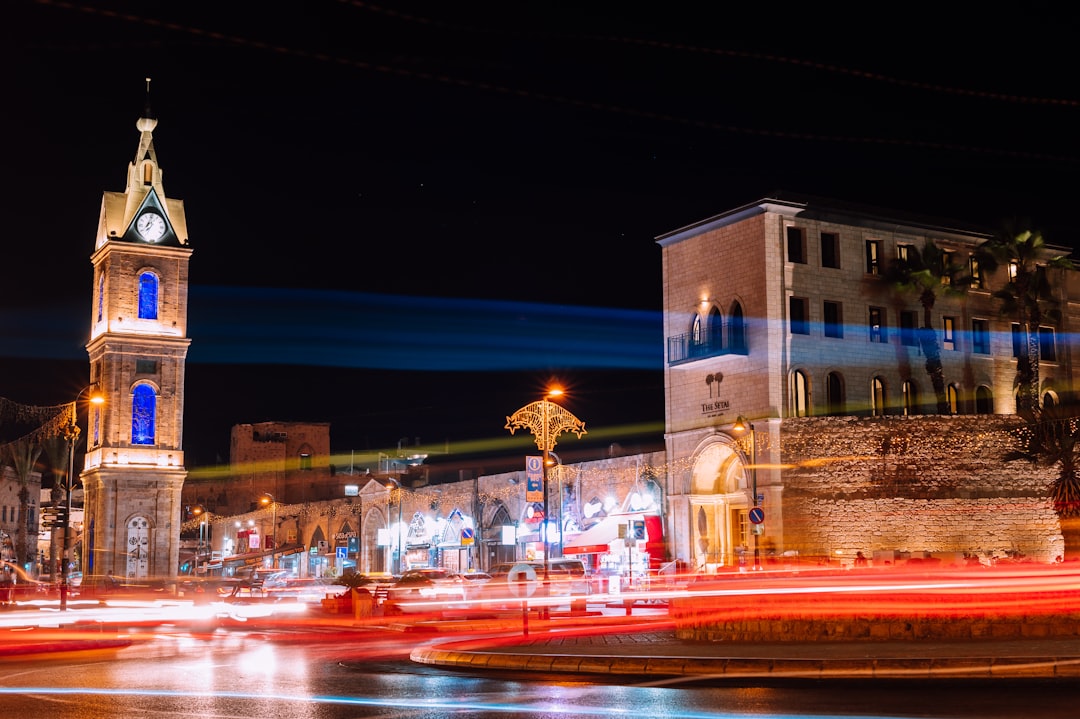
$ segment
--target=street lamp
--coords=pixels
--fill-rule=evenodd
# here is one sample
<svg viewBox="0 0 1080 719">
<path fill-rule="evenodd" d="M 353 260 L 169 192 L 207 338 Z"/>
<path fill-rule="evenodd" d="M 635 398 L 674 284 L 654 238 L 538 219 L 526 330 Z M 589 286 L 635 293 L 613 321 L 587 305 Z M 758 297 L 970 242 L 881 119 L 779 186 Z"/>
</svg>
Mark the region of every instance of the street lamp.
<svg viewBox="0 0 1080 719">
<path fill-rule="evenodd" d="M 583 422 L 558 404 L 548 401 L 549 397 L 560 396 L 564 393 L 561 389 L 553 388 L 548 390 L 540 400 L 523 407 L 507 418 L 506 428 L 513 435 L 516 429 L 523 428 L 527 429 L 534 435 L 535 441 L 542 454 L 542 487 L 543 519 L 541 527 L 544 547 L 544 566 L 543 577 L 544 595 L 548 596 L 550 584 L 550 556 L 548 536 L 549 511 L 548 504 L 548 469 L 551 451 L 557 442 L 557 437 L 564 431 L 574 432 L 579 438 L 586 433 Z M 548 614 L 546 605 L 542 614 Z"/>
<path fill-rule="evenodd" d="M 72 499 L 74 480 L 74 467 L 75 445 L 81 433 L 77 423 L 77 408 L 79 400 L 84 394 L 94 389 L 97 385 L 89 385 L 81 390 L 70 405 L 71 413 L 69 425 L 65 428 L 64 437 L 68 444 L 69 471 L 66 479 L 65 494 L 65 508 L 62 524 L 62 538 L 60 592 L 60 611 L 66 610 L 69 586 L 69 575 L 70 571 L 68 557 L 69 531 L 71 519 Z M 94 404 L 104 404 L 104 398 L 100 395 L 90 395 L 90 402 Z"/>
<path fill-rule="evenodd" d="M 203 534 L 206 523 L 203 517 L 205 510 L 202 505 L 196 505 L 191 508 L 192 515 L 200 519 L 198 530 L 199 530 L 194 564 L 192 574 L 197 576 L 199 567 L 199 562 L 203 552 Z"/>
<path fill-rule="evenodd" d="M 756 432 L 753 424 L 740 414 L 736 419 L 733 430 L 740 433 L 749 430 L 751 458 L 750 463 L 752 490 L 752 508 L 756 509 L 758 505 L 756 443 Z M 752 527 L 754 551 L 754 562 L 753 567 L 755 571 L 761 569 L 757 526 Z"/>
<path fill-rule="evenodd" d="M 272 547 L 271 558 L 273 568 L 277 568 L 277 553 L 276 530 L 276 520 L 277 504 L 273 494 L 266 493 L 259 499 L 260 503 L 264 506 L 268 505 L 272 507 L 272 519 L 271 536 L 270 538 Z"/>
</svg>

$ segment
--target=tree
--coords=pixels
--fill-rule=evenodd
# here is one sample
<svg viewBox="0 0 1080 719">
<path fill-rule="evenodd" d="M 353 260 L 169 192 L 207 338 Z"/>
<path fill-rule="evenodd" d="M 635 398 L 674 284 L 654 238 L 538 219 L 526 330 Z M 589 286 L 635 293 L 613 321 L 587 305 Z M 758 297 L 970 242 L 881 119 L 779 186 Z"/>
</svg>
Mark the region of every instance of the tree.
<svg viewBox="0 0 1080 719">
<path fill-rule="evenodd" d="M 1009 267 L 1009 280 L 1003 288 L 994 292 L 993 296 L 1001 302 L 1001 314 L 1016 320 L 1025 351 L 1019 353 L 1014 387 L 1017 391 L 1017 412 L 1034 422 L 1038 421 L 1041 410 L 1039 398 L 1040 388 L 1039 372 L 1040 350 L 1039 326 L 1045 319 L 1055 320 L 1059 317 L 1058 303 L 1046 272 L 1047 268 L 1074 269 L 1073 263 L 1062 254 L 1056 254 L 1046 244 L 1041 232 L 1026 229 L 1016 230 L 1014 224 L 1008 224 L 997 235 L 978 246 L 976 256 L 981 266 L 991 272 L 999 266 Z"/>
<path fill-rule="evenodd" d="M 19 520 L 16 533 L 15 548 L 19 563 L 24 565 L 36 554 L 37 536 L 36 525 L 31 528 L 29 478 L 42 451 L 40 443 L 22 438 L 3 446 L 7 461 L 14 470 L 20 486 L 18 497 L 20 505 Z M 32 530 L 33 544 L 28 541 L 28 530 Z"/>
<path fill-rule="evenodd" d="M 939 293 L 962 294 L 971 282 L 970 276 L 965 273 L 963 265 L 951 263 L 951 254 L 943 250 L 932 240 L 927 240 L 921 252 L 915 246 L 908 246 L 906 255 L 891 262 L 886 270 L 885 276 L 900 293 L 917 294 L 923 309 L 923 323 L 917 334 L 919 345 L 926 359 L 925 367 L 935 394 L 938 414 L 950 414 L 937 334 L 933 324 L 932 313 Z"/>
</svg>

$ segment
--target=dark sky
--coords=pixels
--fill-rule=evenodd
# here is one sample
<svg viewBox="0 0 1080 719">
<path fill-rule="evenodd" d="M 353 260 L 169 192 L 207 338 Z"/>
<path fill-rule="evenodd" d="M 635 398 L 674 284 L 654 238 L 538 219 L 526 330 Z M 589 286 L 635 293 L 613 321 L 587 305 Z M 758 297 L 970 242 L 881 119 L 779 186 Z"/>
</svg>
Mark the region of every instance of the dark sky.
<svg viewBox="0 0 1080 719">
<path fill-rule="evenodd" d="M 12 0 L 0 25 L 3 78 L 3 206 L 7 240 L 0 283 L 0 396 L 35 405 L 67 401 L 84 385 L 92 273 L 89 261 L 102 192 L 123 190 L 148 76 L 166 194 L 185 200 L 192 245 L 186 438 L 189 468 L 227 458 L 230 426 L 267 420 L 331 422 L 334 450 L 393 447 L 403 438 L 441 445 L 507 436 L 504 419 L 555 377 L 573 390 L 565 402 L 600 442 L 660 439 L 663 417 L 660 253 L 655 236 L 782 189 L 940 217 L 994 230 L 1007 218 L 1027 219 L 1055 244 L 1071 246 L 1078 161 L 1075 23 L 1041 2 L 978 16 L 927 3 L 848 14 L 803 4 L 504 2 L 43 2 Z M 628 423 L 653 423 L 645 436 L 621 427 Z"/>
</svg>

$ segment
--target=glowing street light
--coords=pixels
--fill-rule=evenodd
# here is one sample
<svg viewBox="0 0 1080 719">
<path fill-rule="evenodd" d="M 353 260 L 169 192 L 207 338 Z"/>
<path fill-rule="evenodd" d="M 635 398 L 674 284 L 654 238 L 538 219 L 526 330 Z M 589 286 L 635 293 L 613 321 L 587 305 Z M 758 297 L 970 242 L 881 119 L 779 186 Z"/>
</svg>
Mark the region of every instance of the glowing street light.
<svg viewBox="0 0 1080 719">
<path fill-rule="evenodd" d="M 545 596 L 549 593 L 550 581 L 550 553 L 548 533 L 549 514 L 548 501 L 548 475 L 551 451 L 557 442 L 557 437 L 564 431 L 574 432 L 579 438 L 586 433 L 583 422 L 558 404 L 548 401 L 549 397 L 562 396 L 563 390 L 553 387 L 539 400 L 523 407 L 507 418 L 506 428 L 513 435 L 516 429 L 526 428 L 534 435 L 536 444 L 542 453 L 542 477 L 543 521 L 541 526 L 544 549 L 544 562 L 543 583 Z M 547 613 L 546 605 L 542 613 Z"/>
<path fill-rule="evenodd" d="M 757 475 L 756 434 L 753 423 L 739 414 L 731 430 L 740 434 L 749 430 L 750 446 L 750 465 L 752 488 L 752 508 L 756 510 L 758 506 Z M 752 529 L 753 536 L 754 554 L 753 570 L 761 570 L 757 526 Z"/>
<path fill-rule="evenodd" d="M 206 523 L 204 516 L 205 508 L 201 505 L 196 505 L 191 508 L 192 515 L 200 519 L 199 526 L 199 531 L 196 551 L 192 574 L 197 575 L 199 571 L 199 563 L 203 553 L 203 546 L 204 530 Z"/>
<path fill-rule="evenodd" d="M 265 492 L 258 502 L 264 506 L 270 506 L 272 509 L 271 543 L 272 547 L 271 559 L 273 568 L 277 568 L 277 552 L 276 529 L 276 522 L 277 504 L 273 495 Z"/>
<path fill-rule="evenodd" d="M 94 389 L 97 385 L 89 385 L 81 390 L 74 401 L 70 403 L 71 416 L 69 425 L 65 428 L 64 437 L 68 443 L 69 469 L 65 484 L 65 506 L 62 521 L 62 541 L 60 587 L 60 611 L 66 610 L 69 586 L 70 569 L 69 564 L 69 549 L 70 519 L 72 504 L 72 495 L 74 483 L 74 466 L 75 446 L 80 434 L 80 429 L 77 423 L 77 409 L 79 400 L 84 394 Z M 105 400 L 100 394 L 92 394 L 88 400 L 93 404 L 103 404 Z"/>
</svg>

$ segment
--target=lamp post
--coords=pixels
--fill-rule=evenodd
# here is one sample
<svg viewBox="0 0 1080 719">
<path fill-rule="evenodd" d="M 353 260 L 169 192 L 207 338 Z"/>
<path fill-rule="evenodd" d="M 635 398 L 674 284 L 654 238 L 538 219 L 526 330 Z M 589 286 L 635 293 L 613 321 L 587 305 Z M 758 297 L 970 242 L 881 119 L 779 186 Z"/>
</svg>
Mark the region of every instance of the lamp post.
<svg viewBox="0 0 1080 719">
<path fill-rule="evenodd" d="M 194 577 L 198 575 L 199 561 L 202 555 L 203 539 L 203 532 L 205 525 L 205 520 L 203 517 L 205 510 L 202 505 L 194 505 L 191 510 L 192 515 L 200 518 L 198 530 L 199 530 L 197 542 L 197 546 L 192 573 Z"/>
<path fill-rule="evenodd" d="M 752 507 L 757 509 L 758 505 L 756 443 L 756 433 L 753 423 L 740 415 L 733 426 L 733 430 L 740 433 L 749 430 L 750 444 L 750 462 L 752 493 Z M 757 526 L 752 527 L 754 559 L 753 568 L 756 571 L 761 569 Z"/>
<path fill-rule="evenodd" d="M 271 554 L 272 568 L 277 568 L 277 553 L 276 530 L 276 520 L 277 504 L 273 494 L 265 493 L 260 499 L 260 503 L 265 506 L 268 505 L 272 507 L 272 523 L 270 540 L 271 542 Z"/>
<path fill-rule="evenodd" d="M 68 556 L 69 551 L 68 546 L 69 542 L 72 502 L 72 495 L 74 483 L 74 460 L 76 443 L 80 435 L 80 429 L 77 423 L 77 412 L 78 402 L 82 395 L 92 390 L 97 385 L 89 385 L 80 391 L 70 406 L 71 410 L 70 422 L 64 431 L 64 437 L 68 444 L 69 466 L 65 485 L 64 511 L 62 525 L 61 569 L 60 580 L 60 611 L 66 611 L 69 588 L 69 578 L 70 572 Z M 99 395 L 91 395 L 90 402 L 94 404 L 103 404 L 104 398 Z"/>
<path fill-rule="evenodd" d="M 542 491 L 543 519 L 541 527 L 541 536 L 544 546 L 544 567 L 543 576 L 544 596 L 548 596 L 550 584 L 550 554 L 548 536 L 549 511 L 548 504 L 548 467 L 551 452 L 560 434 L 565 431 L 574 432 L 579 438 L 586 433 L 583 422 L 558 404 L 548 401 L 549 397 L 560 396 L 564 393 L 561 389 L 553 388 L 548 390 L 540 400 L 523 407 L 507 418 L 506 428 L 513 434 L 517 428 L 526 428 L 534 435 L 535 441 L 542 454 Z M 546 605 L 541 613 L 546 616 L 547 610 Z"/>
<path fill-rule="evenodd" d="M 402 505 L 403 497 L 401 484 L 398 479 L 391 477 L 387 477 L 388 481 L 394 482 L 395 492 L 397 497 L 398 517 L 393 548 L 394 546 L 394 561 L 391 567 L 391 573 L 396 574 L 401 574 L 401 533 Z M 388 502 L 390 497 L 394 495 L 388 495 Z"/>
</svg>

